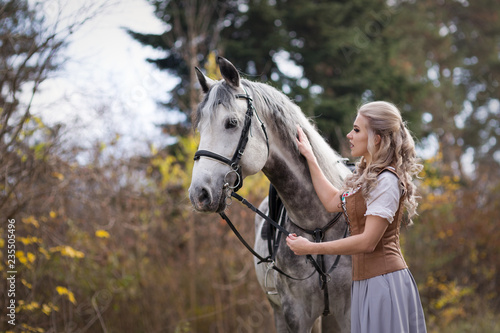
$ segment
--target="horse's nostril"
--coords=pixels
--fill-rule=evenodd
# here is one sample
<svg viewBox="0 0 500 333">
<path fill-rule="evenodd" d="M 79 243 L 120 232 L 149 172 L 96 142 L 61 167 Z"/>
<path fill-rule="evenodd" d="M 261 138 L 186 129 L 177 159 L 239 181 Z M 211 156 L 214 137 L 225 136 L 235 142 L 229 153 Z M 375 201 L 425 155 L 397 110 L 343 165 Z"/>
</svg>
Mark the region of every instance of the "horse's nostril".
<svg viewBox="0 0 500 333">
<path fill-rule="evenodd" d="M 209 205 L 211 201 L 211 198 L 209 192 L 204 188 L 202 188 L 198 197 L 198 200 L 201 205 Z"/>
</svg>

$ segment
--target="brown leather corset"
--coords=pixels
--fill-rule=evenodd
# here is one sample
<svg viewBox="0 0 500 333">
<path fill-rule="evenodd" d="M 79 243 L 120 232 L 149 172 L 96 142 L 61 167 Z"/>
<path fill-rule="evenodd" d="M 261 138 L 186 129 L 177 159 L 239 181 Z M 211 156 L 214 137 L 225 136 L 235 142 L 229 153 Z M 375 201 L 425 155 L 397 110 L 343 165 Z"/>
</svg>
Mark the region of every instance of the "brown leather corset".
<svg viewBox="0 0 500 333">
<path fill-rule="evenodd" d="M 402 204 L 403 200 L 400 198 L 399 207 L 395 214 L 393 222 L 389 224 L 383 236 L 373 252 L 352 255 L 352 277 L 353 281 L 363 280 L 407 268 L 407 266 L 400 249 L 399 232 L 403 213 Z M 344 212 L 350 224 L 351 235 L 355 235 L 360 234 L 364 231 L 366 220 L 365 214 L 367 209 L 366 203 L 360 189 L 357 192 L 345 198 Z M 384 169 L 391 172 L 398 176 L 392 169 Z"/>
</svg>

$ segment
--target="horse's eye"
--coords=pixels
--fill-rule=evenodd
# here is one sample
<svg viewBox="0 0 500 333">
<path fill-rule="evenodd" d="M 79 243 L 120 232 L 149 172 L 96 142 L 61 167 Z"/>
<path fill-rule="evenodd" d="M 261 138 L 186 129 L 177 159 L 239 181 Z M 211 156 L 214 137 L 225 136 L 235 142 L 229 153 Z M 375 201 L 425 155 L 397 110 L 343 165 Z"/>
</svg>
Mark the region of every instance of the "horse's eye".
<svg viewBox="0 0 500 333">
<path fill-rule="evenodd" d="M 237 119 L 235 118 L 231 118 L 227 119 L 224 126 L 225 126 L 225 129 L 231 129 L 237 127 L 238 123 Z"/>
</svg>

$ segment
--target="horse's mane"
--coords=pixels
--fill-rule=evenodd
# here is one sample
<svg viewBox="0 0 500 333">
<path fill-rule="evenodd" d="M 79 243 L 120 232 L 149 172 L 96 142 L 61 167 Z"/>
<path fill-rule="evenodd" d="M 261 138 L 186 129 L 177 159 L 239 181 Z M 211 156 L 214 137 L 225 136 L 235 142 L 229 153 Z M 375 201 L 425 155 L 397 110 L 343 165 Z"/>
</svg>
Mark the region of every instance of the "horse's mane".
<svg viewBox="0 0 500 333">
<path fill-rule="evenodd" d="M 297 125 L 301 126 L 308 137 L 319 164 L 328 179 L 338 188 L 342 187 L 344 178 L 350 173 L 349 169 L 342 163 L 343 159 L 338 153 L 333 150 L 318 132 L 313 122 L 304 115 L 300 108 L 283 93 L 267 84 L 242 79 L 241 84 L 253 100 L 255 109 L 267 127 L 272 129 L 289 144 L 291 149 L 298 151 L 296 143 Z M 245 114 L 241 112 L 237 112 L 236 101 L 234 90 L 222 80 L 213 85 L 199 106 L 196 114 L 194 126 L 200 127 L 202 118 L 210 120 L 202 126 L 210 126 L 211 115 L 201 114 L 209 110 L 214 110 L 220 104 L 228 110 L 233 110 L 235 117 L 239 122 L 243 122 Z"/>
</svg>

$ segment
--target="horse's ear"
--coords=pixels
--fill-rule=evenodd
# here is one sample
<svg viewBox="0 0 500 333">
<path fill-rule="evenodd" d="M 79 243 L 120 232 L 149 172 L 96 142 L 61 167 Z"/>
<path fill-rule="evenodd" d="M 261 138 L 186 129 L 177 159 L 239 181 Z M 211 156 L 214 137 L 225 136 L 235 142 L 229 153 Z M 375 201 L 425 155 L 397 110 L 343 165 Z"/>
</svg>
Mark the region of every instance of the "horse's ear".
<svg viewBox="0 0 500 333">
<path fill-rule="evenodd" d="M 219 56 L 217 59 L 217 64 L 219 65 L 220 71 L 224 80 L 234 88 L 238 88 L 240 83 L 240 77 L 238 71 L 231 62 L 224 58 Z"/>
<path fill-rule="evenodd" d="M 216 82 L 215 81 L 205 76 L 198 67 L 195 67 L 197 77 L 200 84 L 204 93 L 207 93 L 212 85 Z"/>
</svg>

